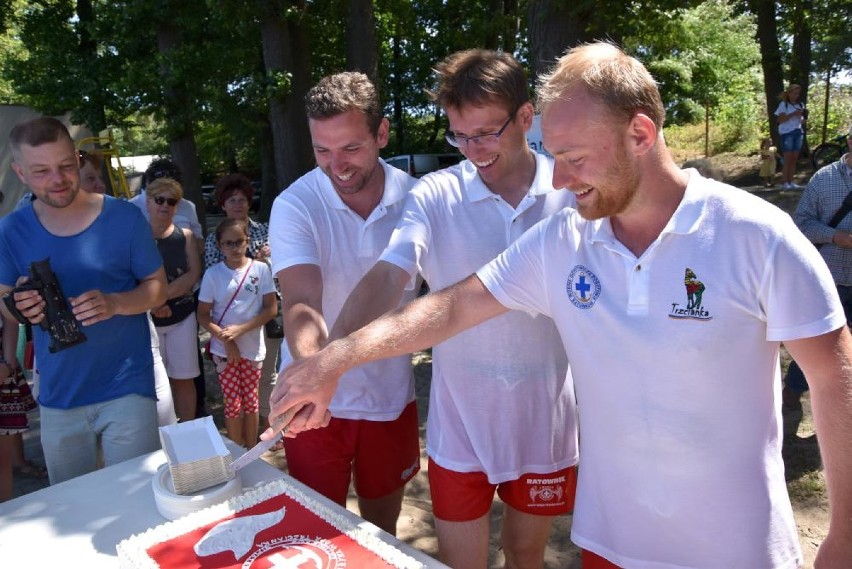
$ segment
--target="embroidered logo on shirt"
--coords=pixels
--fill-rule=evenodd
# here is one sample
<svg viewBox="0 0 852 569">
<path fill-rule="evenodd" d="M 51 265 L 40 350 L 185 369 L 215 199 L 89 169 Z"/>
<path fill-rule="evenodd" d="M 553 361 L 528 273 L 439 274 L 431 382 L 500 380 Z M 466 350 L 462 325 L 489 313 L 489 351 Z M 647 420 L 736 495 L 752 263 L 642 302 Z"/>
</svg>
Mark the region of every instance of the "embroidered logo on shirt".
<svg viewBox="0 0 852 569">
<path fill-rule="evenodd" d="M 679 303 L 673 302 L 671 312 L 668 317 L 680 319 L 710 320 L 712 317 L 708 311 L 703 307 L 703 295 L 706 288 L 703 282 L 698 279 L 694 271 L 687 267 L 685 270 L 684 282 L 687 302 L 685 307 Z"/>
<path fill-rule="evenodd" d="M 569 299 L 575 306 L 581 309 L 587 309 L 592 307 L 600 295 L 601 291 L 601 283 L 596 275 L 583 265 L 576 265 L 569 274 L 566 287 Z"/>
</svg>

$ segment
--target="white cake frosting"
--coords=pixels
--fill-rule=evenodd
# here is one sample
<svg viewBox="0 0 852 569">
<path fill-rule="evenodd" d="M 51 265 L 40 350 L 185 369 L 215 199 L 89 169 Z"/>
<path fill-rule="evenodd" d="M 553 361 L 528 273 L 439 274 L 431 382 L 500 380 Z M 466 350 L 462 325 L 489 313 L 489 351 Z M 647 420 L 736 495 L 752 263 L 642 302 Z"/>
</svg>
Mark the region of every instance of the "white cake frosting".
<svg viewBox="0 0 852 569">
<path fill-rule="evenodd" d="M 381 539 L 376 533 L 378 529 L 364 522 L 356 523 L 325 505 L 313 499 L 284 479 L 280 479 L 249 491 L 228 501 L 191 514 L 177 520 L 166 523 L 121 541 L 117 546 L 120 567 L 130 569 L 158 569 L 159 565 L 149 556 L 146 550 L 157 544 L 183 535 L 195 529 L 226 518 L 274 497 L 284 494 L 300 504 L 364 548 L 372 552 L 392 566 L 403 569 L 423 568 L 422 564 Z M 216 544 L 219 548 L 239 551 L 245 547 L 240 538 L 240 532 L 233 532 L 236 537 L 233 543 Z M 198 544 L 214 534 L 213 539 L 227 539 L 222 532 L 216 532 L 216 525 Z M 303 539 L 307 536 L 287 536 L 272 541 L 282 542 L 295 537 Z M 270 544 L 260 544 L 261 550 Z"/>
</svg>

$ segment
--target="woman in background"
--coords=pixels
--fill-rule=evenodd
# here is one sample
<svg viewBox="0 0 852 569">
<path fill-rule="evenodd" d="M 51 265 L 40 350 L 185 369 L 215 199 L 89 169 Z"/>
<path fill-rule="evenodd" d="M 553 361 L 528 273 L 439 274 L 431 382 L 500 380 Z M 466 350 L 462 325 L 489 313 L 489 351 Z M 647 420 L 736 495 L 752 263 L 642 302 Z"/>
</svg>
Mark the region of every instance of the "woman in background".
<svg viewBox="0 0 852 569">
<path fill-rule="evenodd" d="M 800 187 L 794 183 L 794 177 L 796 170 L 796 163 L 804 141 L 804 123 L 806 119 L 806 109 L 800 100 L 801 94 L 801 87 L 796 84 L 790 84 L 780 97 L 781 101 L 774 114 L 777 118 L 779 135 L 781 140 L 780 147 L 783 156 L 782 179 L 782 186 L 787 189 L 792 189 Z"/>
<path fill-rule="evenodd" d="M 151 311 L 158 337 L 160 354 L 166 368 L 177 414 L 181 421 L 189 421 L 196 417 L 196 393 L 194 379 L 200 372 L 196 355 L 198 326 L 195 314 L 195 304 L 193 290 L 201 275 L 201 264 L 193 234 L 190 230 L 177 227 L 174 223 L 175 210 L 183 195 L 182 185 L 170 178 L 159 178 L 148 184 L 146 200 L 152 231 L 162 258 L 168 282 L 167 303 Z"/>
</svg>

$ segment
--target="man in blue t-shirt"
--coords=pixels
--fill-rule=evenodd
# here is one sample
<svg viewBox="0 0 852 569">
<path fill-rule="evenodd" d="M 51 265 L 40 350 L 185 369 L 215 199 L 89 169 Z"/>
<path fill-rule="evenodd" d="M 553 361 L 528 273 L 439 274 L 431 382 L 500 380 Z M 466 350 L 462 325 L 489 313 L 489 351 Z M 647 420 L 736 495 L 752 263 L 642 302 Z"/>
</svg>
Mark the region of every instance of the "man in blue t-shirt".
<svg viewBox="0 0 852 569">
<path fill-rule="evenodd" d="M 44 299 L 36 290 L 14 293 L 16 308 L 33 324 L 35 349 L 40 375 L 41 438 L 51 485 L 96 470 L 99 437 L 106 466 L 156 450 L 159 446 L 151 345 L 145 311 L 166 301 L 166 282 L 161 259 L 147 223 L 136 207 L 108 196 L 80 191 L 78 156 L 69 133 L 61 121 L 43 116 L 14 126 L 10 134 L 14 171 L 38 199 L 0 220 L 0 294 L 5 294 L 28 277 L 31 263 L 47 259 L 87 341 L 52 353 L 48 350 L 52 337 L 38 325 L 46 316 Z"/>
</svg>

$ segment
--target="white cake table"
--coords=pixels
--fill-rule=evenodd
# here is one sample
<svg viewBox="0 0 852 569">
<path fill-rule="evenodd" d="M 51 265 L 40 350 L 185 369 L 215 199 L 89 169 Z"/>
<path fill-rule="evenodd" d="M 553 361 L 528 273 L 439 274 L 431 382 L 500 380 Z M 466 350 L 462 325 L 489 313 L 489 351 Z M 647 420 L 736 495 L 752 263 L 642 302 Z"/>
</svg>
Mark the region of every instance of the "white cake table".
<svg viewBox="0 0 852 569">
<path fill-rule="evenodd" d="M 0 564 L 4 567 L 60 567 L 113 568 L 117 566 L 116 545 L 122 540 L 168 521 L 159 514 L 155 504 L 151 481 L 159 466 L 165 463 L 164 452 L 157 452 L 124 462 L 0 504 Z M 446 567 L 439 562 L 382 531 L 291 479 L 294 485 L 372 531 L 378 536 L 428 567 Z M 287 476 L 261 459 L 240 470 L 244 490 Z M 232 442 L 226 441 L 234 459 L 244 451 Z"/>
</svg>

